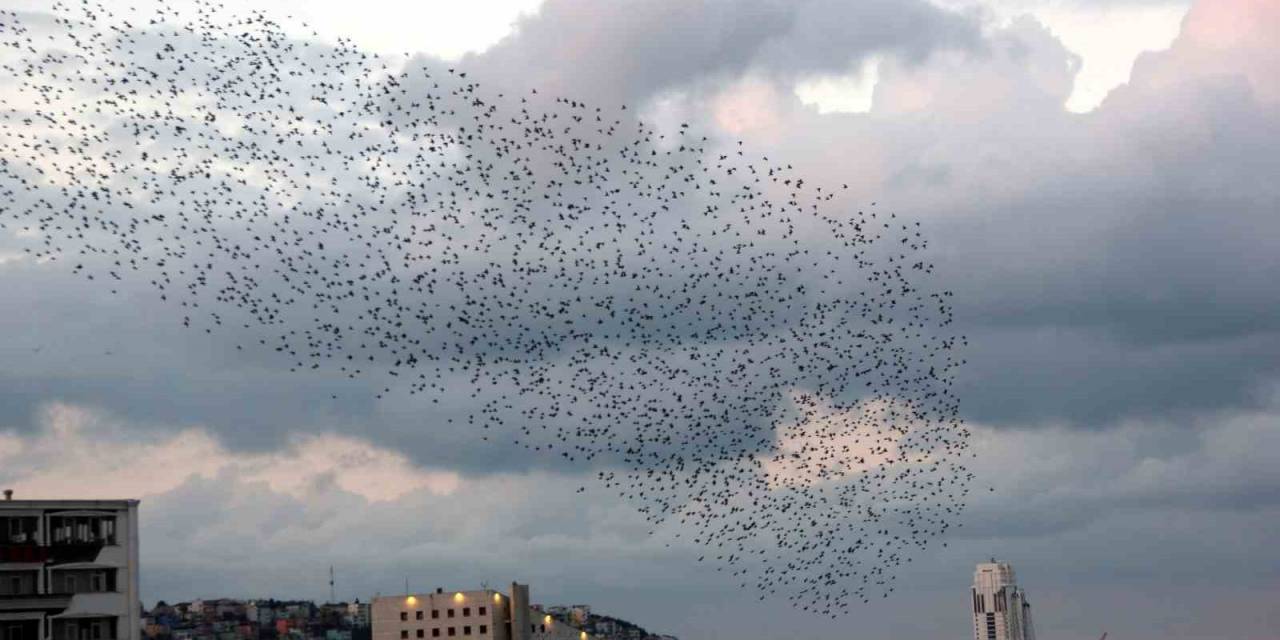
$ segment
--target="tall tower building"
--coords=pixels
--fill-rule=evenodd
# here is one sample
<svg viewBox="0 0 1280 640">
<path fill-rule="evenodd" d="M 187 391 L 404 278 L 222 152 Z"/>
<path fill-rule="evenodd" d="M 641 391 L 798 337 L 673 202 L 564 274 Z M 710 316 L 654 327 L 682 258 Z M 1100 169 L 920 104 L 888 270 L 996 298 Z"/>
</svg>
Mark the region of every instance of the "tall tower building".
<svg viewBox="0 0 1280 640">
<path fill-rule="evenodd" d="M 1017 586 L 1013 567 L 1007 563 L 997 563 L 993 558 L 991 562 L 978 564 L 975 570 L 973 585 L 971 592 L 972 600 L 974 640 L 1035 640 L 1031 617 L 1030 605 L 1023 590 Z"/>
</svg>

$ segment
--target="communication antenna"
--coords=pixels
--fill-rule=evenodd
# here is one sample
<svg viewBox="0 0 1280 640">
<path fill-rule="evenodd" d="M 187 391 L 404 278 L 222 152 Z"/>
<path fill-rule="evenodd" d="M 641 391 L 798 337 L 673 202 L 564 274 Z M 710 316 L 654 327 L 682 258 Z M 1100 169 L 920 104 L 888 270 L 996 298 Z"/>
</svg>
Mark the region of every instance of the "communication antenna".
<svg viewBox="0 0 1280 640">
<path fill-rule="evenodd" d="M 329 603 L 336 603 L 335 592 L 334 568 L 331 564 L 329 574 L 330 572 L 329 581 L 330 592 L 330 596 Z"/>
</svg>

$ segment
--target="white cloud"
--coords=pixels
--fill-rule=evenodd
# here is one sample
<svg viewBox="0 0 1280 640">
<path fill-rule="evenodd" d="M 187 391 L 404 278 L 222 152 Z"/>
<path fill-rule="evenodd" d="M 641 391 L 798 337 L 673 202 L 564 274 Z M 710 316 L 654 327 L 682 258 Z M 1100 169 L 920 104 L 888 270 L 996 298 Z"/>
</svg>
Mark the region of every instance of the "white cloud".
<svg viewBox="0 0 1280 640">
<path fill-rule="evenodd" d="M 865 58 L 854 73 L 844 75 L 824 76 L 803 80 L 795 86 L 795 93 L 802 103 L 813 105 L 820 113 L 865 113 L 872 109 L 874 90 L 879 78 L 879 68 L 882 58 L 874 55 Z"/>
<path fill-rule="evenodd" d="M 1080 0 L 932 0 L 938 5 L 955 9 L 978 10 L 988 15 L 996 28 L 1005 28 L 1019 16 L 1030 15 L 1043 24 L 1072 51 L 1083 59 L 1071 93 L 1063 105 L 1070 111 L 1087 112 L 1096 108 L 1111 90 L 1128 81 L 1135 60 L 1144 52 L 1166 49 L 1178 34 L 1180 25 L 1191 4 L 1190 0 L 1175 0 L 1099 2 Z"/>
<path fill-rule="evenodd" d="M 264 484 L 274 492 L 300 498 L 312 495 L 318 486 L 327 484 L 372 502 L 391 501 L 413 492 L 424 491 L 436 495 L 447 495 L 459 488 L 460 476 L 448 471 L 418 469 L 403 455 L 374 446 L 357 438 L 330 434 L 297 436 L 281 451 L 265 453 L 232 453 L 203 429 L 191 427 L 147 433 L 130 428 L 95 411 L 67 404 L 50 404 L 43 412 L 38 433 L 26 437 L 0 433 L 0 478 L 24 497 L 140 498 L 169 492 L 194 478 L 215 478 L 230 474 L 244 482 Z"/>
<path fill-rule="evenodd" d="M 422 53 L 450 60 L 457 59 L 470 52 L 480 52 L 495 44 L 510 32 L 515 21 L 522 15 L 536 12 L 544 0 L 486 0 L 482 2 L 456 2 L 400 0 L 366 0 L 359 2 L 336 0 L 276 0 L 266 3 L 249 0 L 223 0 L 218 3 L 230 15 L 245 15 L 250 11 L 260 11 L 279 20 L 296 37 L 311 37 L 311 32 L 298 27 L 302 21 L 308 23 L 321 40 L 333 42 L 338 37 L 350 38 L 365 50 L 390 55 L 405 53 Z M 195 3 L 188 0 L 133 0 L 122 4 L 114 12 L 117 18 L 126 19 L 150 14 L 158 7 L 189 16 Z M 44 0 L 4 0 L 7 8 L 33 11 L 47 11 L 49 3 Z"/>
</svg>

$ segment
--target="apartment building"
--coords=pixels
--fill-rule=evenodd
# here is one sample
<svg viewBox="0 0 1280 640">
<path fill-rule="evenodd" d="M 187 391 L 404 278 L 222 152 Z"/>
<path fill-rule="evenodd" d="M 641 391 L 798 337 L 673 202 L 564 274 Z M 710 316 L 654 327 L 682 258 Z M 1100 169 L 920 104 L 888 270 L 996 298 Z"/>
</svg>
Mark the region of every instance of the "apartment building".
<svg viewBox="0 0 1280 640">
<path fill-rule="evenodd" d="M 17 500 L 9 490 L 0 501 L 0 640 L 138 640 L 140 633 L 140 615 L 137 500 Z"/>
</svg>

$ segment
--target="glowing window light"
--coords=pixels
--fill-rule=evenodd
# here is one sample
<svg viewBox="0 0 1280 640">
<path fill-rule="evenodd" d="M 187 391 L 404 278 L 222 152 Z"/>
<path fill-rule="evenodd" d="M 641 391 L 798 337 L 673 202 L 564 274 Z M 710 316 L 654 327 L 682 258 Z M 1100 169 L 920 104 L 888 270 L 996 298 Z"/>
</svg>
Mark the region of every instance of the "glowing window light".
<svg viewBox="0 0 1280 640">
<path fill-rule="evenodd" d="M 463 594 L 464 593 L 458 592 L 454 594 L 453 598 L 455 602 L 463 602 L 465 598 Z"/>
</svg>

